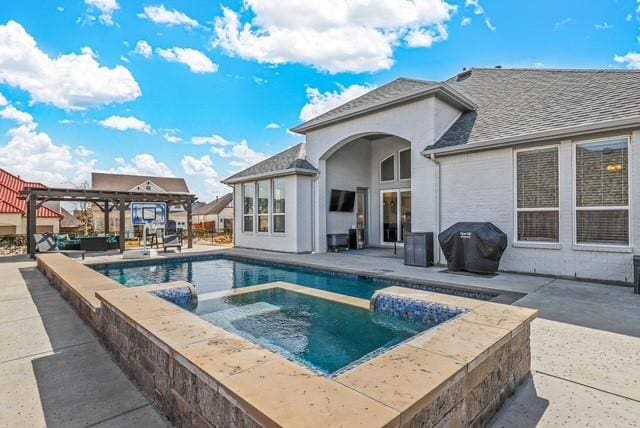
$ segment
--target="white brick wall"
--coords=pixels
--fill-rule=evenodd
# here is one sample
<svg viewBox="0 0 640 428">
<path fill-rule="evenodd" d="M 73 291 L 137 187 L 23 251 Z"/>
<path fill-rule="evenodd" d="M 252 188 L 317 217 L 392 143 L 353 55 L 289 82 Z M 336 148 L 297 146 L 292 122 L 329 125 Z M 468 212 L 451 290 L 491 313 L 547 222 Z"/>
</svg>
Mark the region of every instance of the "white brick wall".
<svg viewBox="0 0 640 428">
<path fill-rule="evenodd" d="M 573 219 L 573 142 L 569 140 L 554 143 L 559 145 L 560 229 L 560 245 L 555 248 L 523 248 L 514 244 L 514 149 L 501 149 L 440 158 L 442 169 L 442 230 L 459 221 L 491 221 L 509 236 L 509 245 L 501 262 L 501 270 L 525 272 L 614 281 L 633 281 L 632 255 L 638 253 L 637 248 L 640 242 L 639 224 L 635 219 L 640 211 L 640 186 L 632 184 L 638 183 L 640 164 L 640 133 L 634 131 L 631 145 L 632 189 L 631 200 L 632 206 L 633 252 L 587 251 L 573 245 L 574 228 Z"/>
</svg>

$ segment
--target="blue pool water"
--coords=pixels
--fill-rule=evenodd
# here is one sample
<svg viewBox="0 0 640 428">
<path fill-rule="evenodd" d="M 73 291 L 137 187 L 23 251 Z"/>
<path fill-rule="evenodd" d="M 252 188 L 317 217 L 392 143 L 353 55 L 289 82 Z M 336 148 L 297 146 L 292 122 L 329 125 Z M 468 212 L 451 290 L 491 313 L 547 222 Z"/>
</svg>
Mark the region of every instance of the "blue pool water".
<svg viewBox="0 0 640 428">
<path fill-rule="evenodd" d="M 365 358 L 399 343 L 432 326 L 432 325 L 413 323 L 353 306 L 277 288 L 203 301 L 198 306 L 196 313 L 202 318 L 225 329 L 301 363 L 324 375 L 331 375 Z"/>
<path fill-rule="evenodd" d="M 337 274 L 280 265 L 271 265 L 260 262 L 251 262 L 220 258 L 210 259 L 171 261 L 163 261 L 156 264 L 136 264 L 104 265 L 94 266 L 95 270 L 117 281 L 124 286 L 131 287 L 181 280 L 194 284 L 199 295 L 211 292 L 281 281 L 365 299 L 370 299 L 376 290 L 387 287 L 397 283 L 391 281 L 348 275 Z M 487 294 L 434 287 L 433 291 L 459 295 L 466 297 L 488 300 L 494 297 Z M 428 286 L 420 286 L 429 290 Z"/>
</svg>

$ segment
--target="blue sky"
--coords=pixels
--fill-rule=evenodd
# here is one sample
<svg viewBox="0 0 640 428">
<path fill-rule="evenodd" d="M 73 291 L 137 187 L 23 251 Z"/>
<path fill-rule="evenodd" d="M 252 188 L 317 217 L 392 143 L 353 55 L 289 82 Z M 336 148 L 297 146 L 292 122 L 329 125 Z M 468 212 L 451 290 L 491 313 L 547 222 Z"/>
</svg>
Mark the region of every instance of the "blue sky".
<svg viewBox="0 0 640 428">
<path fill-rule="evenodd" d="M 2 2 L 0 20 L 0 166 L 29 179 L 39 180 L 51 185 L 76 185 L 88 179 L 90 170 L 185 176 L 193 191 L 206 201 L 227 190 L 219 181 L 243 167 L 304 140 L 286 131 L 304 119 L 400 76 L 437 80 L 445 79 L 467 67 L 612 68 L 640 67 L 638 2 L 632 0 L 568 1 L 384 0 L 352 2 L 345 0 L 327 0 L 310 4 L 301 0 L 190 1 L 76 0 L 45 1 Z"/>
</svg>

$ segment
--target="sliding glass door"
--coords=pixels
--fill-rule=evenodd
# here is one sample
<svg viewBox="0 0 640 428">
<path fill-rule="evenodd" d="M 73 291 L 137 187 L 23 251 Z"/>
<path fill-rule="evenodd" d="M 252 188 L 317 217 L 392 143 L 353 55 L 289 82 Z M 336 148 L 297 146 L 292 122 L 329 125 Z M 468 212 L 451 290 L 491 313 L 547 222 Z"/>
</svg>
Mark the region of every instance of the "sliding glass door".
<svg viewBox="0 0 640 428">
<path fill-rule="evenodd" d="M 402 243 L 404 239 L 404 234 L 411 231 L 411 191 L 395 190 L 381 191 L 381 244 L 388 244 L 396 242 Z"/>
</svg>

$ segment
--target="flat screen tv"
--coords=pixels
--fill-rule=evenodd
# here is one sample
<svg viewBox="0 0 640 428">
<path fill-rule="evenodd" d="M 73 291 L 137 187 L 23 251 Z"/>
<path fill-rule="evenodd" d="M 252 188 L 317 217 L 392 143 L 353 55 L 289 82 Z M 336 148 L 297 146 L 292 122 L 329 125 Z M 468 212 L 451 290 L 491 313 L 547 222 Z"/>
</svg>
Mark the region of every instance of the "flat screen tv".
<svg viewBox="0 0 640 428">
<path fill-rule="evenodd" d="M 346 212 L 352 212 L 354 208 L 355 198 L 356 193 L 353 191 L 349 191 L 332 189 L 331 192 L 329 211 Z"/>
</svg>

